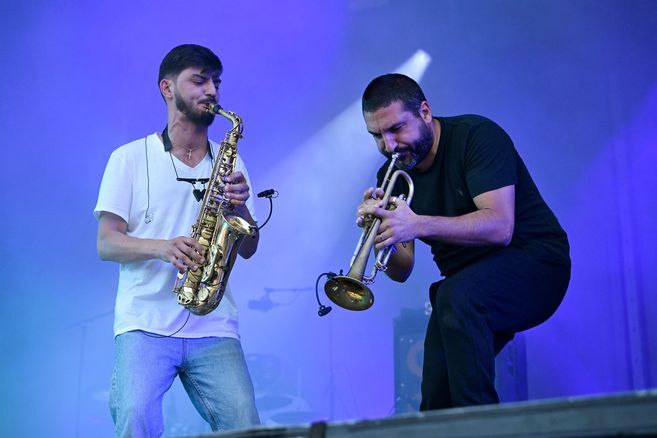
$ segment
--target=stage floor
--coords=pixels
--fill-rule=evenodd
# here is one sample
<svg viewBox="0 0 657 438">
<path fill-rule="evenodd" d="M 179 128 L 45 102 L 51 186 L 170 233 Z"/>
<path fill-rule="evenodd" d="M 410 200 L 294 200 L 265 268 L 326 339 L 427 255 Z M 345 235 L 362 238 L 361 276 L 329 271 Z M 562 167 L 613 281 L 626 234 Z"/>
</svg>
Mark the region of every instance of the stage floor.
<svg viewBox="0 0 657 438">
<path fill-rule="evenodd" d="M 309 437 L 313 438 L 328 437 L 401 437 L 405 438 L 442 437 L 602 437 L 657 436 L 657 389 L 602 396 L 578 397 L 451 409 L 424 413 L 405 414 L 384 419 L 327 423 L 322 422 L 284 427 L 263 426 L 247 430 L 197 435 L 204 437 Z"/>
</svg>

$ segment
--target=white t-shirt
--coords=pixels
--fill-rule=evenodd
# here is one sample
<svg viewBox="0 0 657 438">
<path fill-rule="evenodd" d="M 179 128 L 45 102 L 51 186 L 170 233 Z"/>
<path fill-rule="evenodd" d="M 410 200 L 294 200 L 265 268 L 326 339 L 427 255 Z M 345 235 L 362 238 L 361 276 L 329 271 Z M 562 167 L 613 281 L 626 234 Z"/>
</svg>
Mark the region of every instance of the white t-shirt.
<svg viewBox="0 0 657 438">
<path fill-rule="evenodd" d="M 209 178 L 212 170 L 212 160 L 209 154 L 195 167 L 191 168 L 164 150 L 164 145 L 156 133 L 119 147 L 112 153 L 104 173 L 94 214 L 98 220 L 102 211 L 118 215 L 127 222 L 127 235 L 138 238 L 165 239 L 191 235 L 191 228 L 197 218 L 201 204 L 193 195 L 193 186 L 189 183 L 176 180 L 174 164 L 180 178 Z M 115 310 L 114 336 L 133 330 L 142 330 L 163 335 L 170 335 L 182 327 L 189 313 L 189 321 L 173 336 L 195 338 L 214 336 L 239 338 L 237 309 L 228 284 L 223 298 L 217 309 L 204 316 L 194 315 L 179 304 L 173 290 L 177 269 L 169 263 L 158 259 L 121 264 Z M 234 170 L 242 172 L 250 186 L 249 177 L 243 162 L 238 155 Z M 249 198 L 246 205 L 255 221 L 253 201 Z M 217 157 L 218 145 L 211 141 L 213 156 Z M 203 189 L 202 185 L 197 183 L 196 188 Z"/>
</svg>

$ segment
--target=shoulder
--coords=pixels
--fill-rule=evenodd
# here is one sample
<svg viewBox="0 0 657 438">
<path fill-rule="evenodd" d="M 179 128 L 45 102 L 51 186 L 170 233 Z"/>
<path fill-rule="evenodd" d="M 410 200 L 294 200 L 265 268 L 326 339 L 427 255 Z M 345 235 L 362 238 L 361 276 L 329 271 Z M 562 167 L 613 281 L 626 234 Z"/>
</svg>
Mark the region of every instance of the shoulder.
<svg viewBox="0 0 657 438">
<path fill-rule="evenodd" d="M 463 115 L 448 117 L 440 117 L 439 120 L 444 126 L 446 130 L 450 130 L 457 138 L 461 137 L 469 143 L 482 140 L 487 142 L 510 141 L 510 138 L 504 129 L 494 121 L 489 118 L 480 115 L 472 114 Z"/>
<path fill-rule="evenodd" d="M 437 117 L 442 125 L 456 129 L 471 130 L 475 130 L 482 127 L 493 126 L 500 127 L 494 121 L 484 116 L 473 114 L 466 114 L 462 115 L 445 117 Z"/>
<path fill-rule="evenodd" d="M 119 147 L 112 152 L 112 156 L 125 158 L 132 157 L 138 154 L 144 154 L 145 148 L 152 148 L 161 143 L 159 139 L 155 133 L 150 135 L 134 140 Z"/>
<path fill-rule="evenodd" d="M 152 134 L 145 137 L 140 138 L 125 144 L 119 147 L 112 152 L 108 160 L 107 169 L 113 169 L 118 171 L 123 168 L 122 172 L 129 171 L 135 172 L 137 168 L 140 168 L 150 161 L 154 159 L 158 151 L 163 151 L 163 146 L 156 134 Z"/>
</svg>

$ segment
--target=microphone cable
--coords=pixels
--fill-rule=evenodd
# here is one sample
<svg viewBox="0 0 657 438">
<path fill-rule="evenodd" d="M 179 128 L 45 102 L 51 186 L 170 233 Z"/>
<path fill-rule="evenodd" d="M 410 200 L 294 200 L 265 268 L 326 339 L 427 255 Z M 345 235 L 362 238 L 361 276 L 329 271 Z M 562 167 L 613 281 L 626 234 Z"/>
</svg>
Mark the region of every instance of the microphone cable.
<svg viewBox="0 0 657 438">
<path fill-rule="evenodd" d="M 273 211 L 273 203 L 272 198 L 276 198 L 279 194 L 277 190 L 272 189 L 268 189 L 258 193 L 256 197 L 261 198 L 265 197 L 269 200 L 270 206 L 269 213 L 266 219 L 262 225 L 257 227 L 257 231 L 263 228 L 271 218 Z"/>
<path fill-rule="evenodd" d="M 321 317 L 325 316 L 332 310 L 332 306 L 324 306 L 319 299 L 318 286 L 320 280 L 323 276 L 327 276 L 327 280 L 330 280 L 338 274 L 331 272 L 326 272 L 319 275 L 316 281 L 315 287 L 316 297 L 318 304 L 319 308 L 317 313 Z M 342 272 L 339 274 L 342 275 Z"/>
</svg>

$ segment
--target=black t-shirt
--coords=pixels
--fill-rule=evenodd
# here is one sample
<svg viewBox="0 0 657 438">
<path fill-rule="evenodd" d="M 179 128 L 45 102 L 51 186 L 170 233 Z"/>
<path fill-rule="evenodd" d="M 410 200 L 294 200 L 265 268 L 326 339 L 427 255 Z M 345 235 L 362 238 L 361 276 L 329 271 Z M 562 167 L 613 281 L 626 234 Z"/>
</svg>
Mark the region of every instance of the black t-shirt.
<svg viewBox="0 0 657 438">
<path fill-rule="evenodd" d="M 430 169 L 422 173 L 413 169 L 408 172 L 414 182 L 414 196 L 411 203 L 412 210 L 420 215 L 454 217 L 463 215 L 477 210 L 473 198 L 483 193 L 514 184 L 516 201 L 514 233 L 510 245 L 521 248 L 529 255 L 542 260 L 558 264 L 570 264 L 568 240 L 566 234 L 541 196 L 523 162 L 506 132 L 491 120 L 477 115 L 464 115 L 452 117 L 438 117 L 441 127 L 440 141 L 435 159 Z M 432 240 L 421 239 L 431 246 L 435 261 L 444 276 L 452 275 L 492 251 L 499 250 L 501 246 L 460 246 Z M 407 193 L 406 182 L 399 177 L 394 193 Z M 379 187 L 388 165 L 389 160 L 376 173 Z"/>
</svg>

